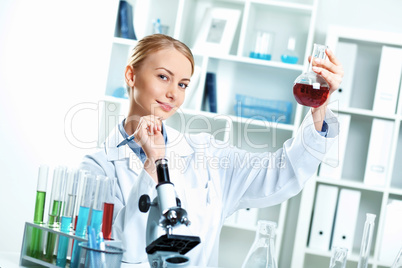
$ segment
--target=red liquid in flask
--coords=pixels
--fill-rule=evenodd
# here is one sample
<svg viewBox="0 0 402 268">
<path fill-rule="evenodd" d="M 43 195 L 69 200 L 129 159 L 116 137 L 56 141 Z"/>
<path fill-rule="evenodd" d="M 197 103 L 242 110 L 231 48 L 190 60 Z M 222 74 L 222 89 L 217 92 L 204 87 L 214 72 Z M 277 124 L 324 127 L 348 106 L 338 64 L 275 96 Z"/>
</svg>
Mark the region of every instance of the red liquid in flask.
<svg viewBox="0 0 402 268">
<path fill-rule="evenodd" d="M 321 86 L 313 89 L 313 85 L 306 84 L 296 83 L 293 88 L 294 97 L 298 103 L 307 106 L 316 108 L 324 104 L 327 99 L 329 94 L 329 90 L 327 86 Z"/>
<path fill-rule="evenodd" d="M 114 204 L 112 203 L 104 203 L 103 219 L 102 226 L 102 232 L 105 239 L 110 240 L 111 240 L 112 226 L 113 216 Z"/>
</svg>

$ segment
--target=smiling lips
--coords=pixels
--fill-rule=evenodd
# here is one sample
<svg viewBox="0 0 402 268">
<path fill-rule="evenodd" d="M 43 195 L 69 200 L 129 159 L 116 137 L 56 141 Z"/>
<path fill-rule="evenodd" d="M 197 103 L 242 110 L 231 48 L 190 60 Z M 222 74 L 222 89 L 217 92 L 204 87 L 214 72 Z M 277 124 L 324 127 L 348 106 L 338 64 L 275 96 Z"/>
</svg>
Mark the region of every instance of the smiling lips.
<svg viewBox="0 0 402 268">
<path fill-rule="evenodd" d="M 157 101 L 160 106 L 164 111 L 169 112 L 173 109 L 173 106 L 170 104 L 162 102 Z"/>
</svg>

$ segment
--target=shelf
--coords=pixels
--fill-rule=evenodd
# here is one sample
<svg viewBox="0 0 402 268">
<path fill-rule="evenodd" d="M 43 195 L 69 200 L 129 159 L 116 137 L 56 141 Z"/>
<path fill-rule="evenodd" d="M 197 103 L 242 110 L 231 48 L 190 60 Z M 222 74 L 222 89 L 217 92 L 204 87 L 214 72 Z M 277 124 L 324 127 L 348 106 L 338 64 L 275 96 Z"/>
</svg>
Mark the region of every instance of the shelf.
<svg viewBox="0 0 402 268">
<path fill-rule="evenodd" d="M 181 112 L 191 115 L 201 115 L 205 116 L 209 118 L 215 118 L 226 119 L 227 121 L 236 123 L 254 125 L 252 126 L 274 127 L 277 129 L 292 131 L 295 129 L 294 125 L 289 124 L 285 124 L 267 121 L 258 120 L 249 118 L 240 117 L 233 115 L 226 115 L 214 113 L 203 111 L 197 111 L 189 109 L 181 109 Z"/>
<path fill-rule="evenodd" d="M 137 44 L 138 40 L 126 39 L 127 38 L 114 37 L 113 39 L 113 43 L 118 44 L 130 46 L 134 46 L 133 47 Z"/>
<path fill-rule="evenodd" d="M 361 182 L 357 182 L 344 179 L 339 180 L 324 178 L 317 177 L 316 181 L 320 183 L 330 184 L 343 187 L 341 186 L 357 189 L 370 191 L 383 193 L 385 190 L 385 188 L 380 186 L 370 186 L 365 184 Z"/>
<path fill-rule="evenodd" d="M 297 10 L 304 11 L 312 12 L 314 10 L 314 6 L 312 5 L 305 4 L 301 4 L 289 2 L 277 1 L 255 0 L 251 0 L 250 3 L 253 4 L 260 4 L 266 6 L 279 7 Z"/>
<path fill-rule="evenodd" d="M 334 112 L 338 112 L 351 114 L 364 116 L 367 117 L 372 117 L 385 119 L 394 120 L 400 117 L 394 114 L 393 115 L 387 114 L 382 114 L 371 110 L 356 108 L 348 107 L 350 108 L 332 109 Z"/>
<path fill-rule="evenodd" d="M 244 226 L 236 224 L 226 223 L 223 226 L 225 227 L 239 229 L 237 230 L 242 230 L 247 231 L 256 232 L 256 226 L 251 227 L 249 226 Z"/>
<path fill-rule="evenodd" d="M 235 62 L 251 64 L 262 66 L 277 68 L 292 70 L 297 71 L 303 71 L 304 67 L 303 65 L 297 64 L 289 64 L 276 61 L 272 61 L 257 59 L 250 58 L 246 57 L 242 57 L 231 55 L 215 55 L 209 54 L 211 55 L 206 55 L 210 58 L 214 59 L 230 61 Z"/>
<path fill-rule="evenodd" d="M 325 251 L 317 250 L 306 247 L 305 249 L 305 253 L 308 254 L 313 255 L 326 257 L 331 258 L 332 251 Z M 359 255 L 348 252 L 348 256 L 347 258 L 348 262 L 350 261 L 354 262 L 358 262 L 359 260 Z M 373 263 L 373 258 L 369 258 L 369 259 L 368 263 L 371 264 Z"/>
<path fill-rule="evenodd" d="M 392 194 L 397 195 L 401 195 L 402 197 L 402 189 L 392 188 L 390 188 L 389 193 Z"/>
</svg>

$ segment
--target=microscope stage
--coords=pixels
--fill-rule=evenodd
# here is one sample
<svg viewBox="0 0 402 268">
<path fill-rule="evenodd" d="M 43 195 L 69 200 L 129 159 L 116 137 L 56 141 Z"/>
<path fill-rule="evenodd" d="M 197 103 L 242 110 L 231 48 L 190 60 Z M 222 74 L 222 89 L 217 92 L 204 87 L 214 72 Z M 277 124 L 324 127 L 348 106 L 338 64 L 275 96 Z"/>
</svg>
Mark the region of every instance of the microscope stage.
<svg viewBox="0 0 402 268">
<path fill-rule="evenodd" d="M 170 234 L 166 234 L 161 236 L 146 247 L 147 254 L 152 254 L 155 252 L 160 251 L 177 252 L 182 255 L 186 254 L 188 252 L 196 246 L 201 242 L 199 237 L 195 236 L 174 235 Z"/>
</svg>

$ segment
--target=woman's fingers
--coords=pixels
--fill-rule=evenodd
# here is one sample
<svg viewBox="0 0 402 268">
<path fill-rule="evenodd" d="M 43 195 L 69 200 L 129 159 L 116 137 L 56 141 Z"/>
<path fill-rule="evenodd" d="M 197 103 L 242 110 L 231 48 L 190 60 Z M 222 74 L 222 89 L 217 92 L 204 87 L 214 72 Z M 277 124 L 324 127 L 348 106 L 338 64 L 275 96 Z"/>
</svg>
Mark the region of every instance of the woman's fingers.
<svg viewBox="0 0 402 268">
<path fill-rule="evenodd" d="M 321 75 L 328 82 L 331 93 L 337 89 L 338 89 L 342 81 L 343 75 L 344 77 L 344 72 L 343 68 L 341 64 L 332 51 L 332 50 L 327 49 L 326 52 L 328 60 L 314 59 L 312 64 L 313 66 L 313 71 Z M 308 59 L 311 60 L 311 58 Z"/>
<path fill-rule="evenodd" d="M 151 142 L 150 136 L 161 135 L 162 135 L 162 123 L 161 118 L 151 115 L 147 116 L 141 117 L 139 124 L 135 132 L 134 133 L 135 140 L 138 144 L 142 146 L 149 142 Z"/>
<path fill-rule="evenodd" d="M 332 50 L 331 50 L 327 48 L 326 51 L 327 56 L 331 63 L 332 62 L 334 65 L 341 66 L 341 64 L 337 58 L 335 56 Z"/>
</svg>

